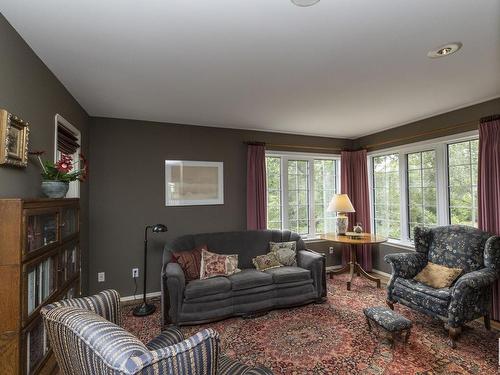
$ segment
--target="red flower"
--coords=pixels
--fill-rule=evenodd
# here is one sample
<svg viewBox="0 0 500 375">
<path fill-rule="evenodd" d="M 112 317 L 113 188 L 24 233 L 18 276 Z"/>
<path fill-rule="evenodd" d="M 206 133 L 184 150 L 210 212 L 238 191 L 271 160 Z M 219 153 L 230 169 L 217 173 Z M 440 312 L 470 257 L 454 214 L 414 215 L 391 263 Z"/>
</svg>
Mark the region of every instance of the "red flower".
<svg viewBox="0 0 500 375">
<path fill-rule="evenodd" d="M 66 173 L 70 172 L 73 168 L 72 161 L 72 157 L 68 155 L 62 154 L 60 160 L 56 163 L 56 167 L 58 171 L 62 173 Z"/>
</svg>

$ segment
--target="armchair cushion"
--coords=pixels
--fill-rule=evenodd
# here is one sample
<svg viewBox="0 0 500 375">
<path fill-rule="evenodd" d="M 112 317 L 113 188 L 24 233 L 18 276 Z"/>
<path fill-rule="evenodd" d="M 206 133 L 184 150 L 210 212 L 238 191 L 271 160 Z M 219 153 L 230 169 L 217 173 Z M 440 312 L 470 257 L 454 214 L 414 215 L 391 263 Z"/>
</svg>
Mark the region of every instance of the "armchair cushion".
<svg viewBox="0 0 500 375">
<path fill-rule="evenodd" d="M 449 302 L 451 295 L 451 289 L 447 287 L 448 288 L 434 288 L 426 285 L 413 279 L 396 278 L 395 287 L 401 287 L 405 288 L 437 298 L 441 300 Z"/>
<path fill-rule="evenodd" d="M 449 288 L 458 277 L 462 274 L 463 270 L 459 268 L 452 268 L 435 264 L 431 262 L 428 262 L 424 269 L 417 274 L 414 279 L 419 282 L 429 286 L 436 289 L 445 288 Z"/>
<path fill-rule="evenodd" d="M 448 310 L 449 300 L 442 299 L 444 296 L 444 292 L 440 297 L 442 298 L 437 297 L 435 293 L 431 294 L 434 289 L 418 282 L 419 285 L 408 283 L 407 282 L 412 280 L 397 278 L 394 284 L 394 287 L 391 294 L 397 299 L 401 301 L 402 300 L 407 304 L 419 307 L 426 310 L 436 316 L 447 317 L 448 315 Z"/>
</svg>

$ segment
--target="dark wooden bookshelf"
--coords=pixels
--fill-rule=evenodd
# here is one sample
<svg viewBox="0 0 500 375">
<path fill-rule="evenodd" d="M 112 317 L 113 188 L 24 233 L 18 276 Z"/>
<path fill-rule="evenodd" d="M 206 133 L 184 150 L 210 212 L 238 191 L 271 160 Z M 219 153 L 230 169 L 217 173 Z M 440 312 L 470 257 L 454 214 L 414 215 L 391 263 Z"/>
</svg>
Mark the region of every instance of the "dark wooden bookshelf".
<svg viewBox="0 0 500 375">
<path fill-rule="evenodd" d="M 44 305 L 61 299 L 79 296 L 81 291 L 80 248 L 79 234 L 80 230 L 80 212 L 79 199 L 0 199 L 0 374 L 46 375 L 54 373 L 57 368 L 44 328 L 40 314 L 40 310 Z"/>
</svg>

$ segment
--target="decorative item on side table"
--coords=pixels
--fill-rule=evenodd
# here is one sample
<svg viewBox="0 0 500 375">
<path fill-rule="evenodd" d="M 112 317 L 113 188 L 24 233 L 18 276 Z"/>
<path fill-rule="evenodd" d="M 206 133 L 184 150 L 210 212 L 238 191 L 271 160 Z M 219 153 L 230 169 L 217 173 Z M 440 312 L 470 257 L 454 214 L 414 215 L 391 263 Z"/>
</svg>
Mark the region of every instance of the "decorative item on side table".
<svg viewBox="0 0 500 375">
<path fill-rule="evenodd" d="M 36 156 L 42 169 L 42 173 L 41 174 L 43 179 L 41 187 L 44 195 L 50 198 L 64 198 L 69 188 L 69 182 L 79 180 L 84 181 L 87 175 L 87 161 L 81 153 L 77 163 L 73 164 L 73 158 L 68 155 L 62 154 L 60 160 L 55 163 L 48 161 L 42 161 L 41 157 L 44 153 L 44 151 L 35 151 L 28 154 Z M 76 164 L 79 164 L 78 169 L 75 169 Z"/>
<path fill-rule="evenodd" d="M 335 194 L 332 198 L 328 207 L 327 211 L 332 212 L 337 212 L 339 216 L 335 217 L 336 234 L 342 235 L 347 232 L 348 224 L 348 217 L 344 213 L 351 213 L 355 212 L 354 208 L 347 194 Z"/>
<path fill-rule="evenodd" d="M 142 317 L 152 314 L 155 310 L 155 306 L 147 303 L 146 298 L 147 274 L 147 260 L 148 238 L 148 229 L 152 229 L 152 232 L 155 233 L 165 232 L 169 229 L 163 224 L 158 224 L 154 225 L 150 225 L 146 226 L 144 234 L 144 262 L 143 273 L 144 277 L 143 294 L 143 303 L 133 309 L 133 315 Z"/>
<path fill-rule="evenodd" d="M 10 113 L 3 109 L 0 109 L 0 165 L 2 164 L 20 167 L 26 167 L 28 158 L 29 123 Z"/>
</svg>

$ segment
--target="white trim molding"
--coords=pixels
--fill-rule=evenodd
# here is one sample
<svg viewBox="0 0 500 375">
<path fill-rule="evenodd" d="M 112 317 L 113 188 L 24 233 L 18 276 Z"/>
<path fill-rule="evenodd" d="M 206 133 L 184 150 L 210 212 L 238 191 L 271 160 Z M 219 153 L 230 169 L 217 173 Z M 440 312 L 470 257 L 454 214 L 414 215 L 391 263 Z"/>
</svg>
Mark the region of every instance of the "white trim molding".
<svg viewBox="0 0 500 375">
<path fill-rule="evenodd" d="M 138 295 L 136 295 L 124 296 L 120 298 L 120 301 L 123 302 L 134 301 L 138 301 L 142 300 L 143 297 L 142 293 Z M 151 298 L 160 297 L 161 295 L 161 291 L 156 291 L 158 292 L 154 292 L 148 293 L 146 294 L 146 298 Z"/>
</svg>

